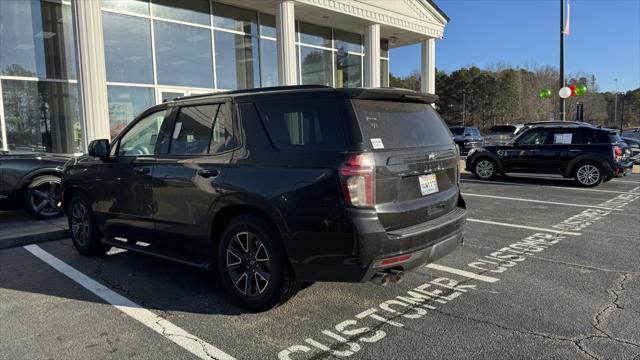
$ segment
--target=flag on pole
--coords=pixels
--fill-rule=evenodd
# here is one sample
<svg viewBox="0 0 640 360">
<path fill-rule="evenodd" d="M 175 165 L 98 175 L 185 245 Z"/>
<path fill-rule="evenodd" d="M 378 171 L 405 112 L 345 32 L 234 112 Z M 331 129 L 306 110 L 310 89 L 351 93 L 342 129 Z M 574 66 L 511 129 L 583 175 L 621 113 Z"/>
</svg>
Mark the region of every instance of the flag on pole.
<svg viewBox="0 0 640 360">
<path fill-rule="evenodd" d="M 570 2 L 571 1 L 567 0 L 567 12 L 565 26 L 563 31 L 561 32 L 565 35 L 570 35 Z"/>
</svg>

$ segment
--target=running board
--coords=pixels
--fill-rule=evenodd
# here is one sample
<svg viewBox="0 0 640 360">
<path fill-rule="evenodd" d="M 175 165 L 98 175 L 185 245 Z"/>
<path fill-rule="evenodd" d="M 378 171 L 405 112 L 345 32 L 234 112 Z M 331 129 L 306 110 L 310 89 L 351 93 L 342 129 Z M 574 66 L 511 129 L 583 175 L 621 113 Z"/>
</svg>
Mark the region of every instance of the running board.
<svg viewBox="0 0 640 360">
<path fill-rule="evenodd" d="M 146 246 L 142 246 L 135 243 L 105 238 L 101 240 L 105 244 L 135 252 L 140 253 L 175 262 L 187 265 L 206 270 L 210 269 L 210 263 L 197 258 L 183 255 L 177 255 L 161 249 L 155 248 L 151 245 Z"/>
<path fill-rule="evenodd" d="M 558 179 L 568 179 L 563 176 L 559 174 L 549 173 L 533 173 L 511 172 L 505 172 L 504 175 L 509 176 L 520 177 L 537 178 Z"/>
</svg>

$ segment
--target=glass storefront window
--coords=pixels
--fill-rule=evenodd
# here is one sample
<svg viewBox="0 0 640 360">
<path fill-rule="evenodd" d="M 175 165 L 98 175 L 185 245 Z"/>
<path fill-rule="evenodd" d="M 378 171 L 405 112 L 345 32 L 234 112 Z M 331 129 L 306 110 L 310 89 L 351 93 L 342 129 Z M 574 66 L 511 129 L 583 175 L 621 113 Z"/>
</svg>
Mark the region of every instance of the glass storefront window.
<svg viewBox="0 0 640 360">
<path fill-rule="evenodd" d="M 380 76 L 381 74 L 380 85 L 382 87 L 389 87 L 389 60 L 384 59 L 380 59 Z"/>
<path fill-rule="evenodd" d="M 335 74 L 336 76 L 335 87 L 358 87 L 362 85 L 362 56 L 349 54 L 342 52 L 336 52 L 336 69 Z"/>
<path fill-rule="evenodd" d="M 107 9 L 117 10 L 139 14 L 144 15 L 149 15 L 149 0 L 101 0 L 101 7 Z"/>
<path fill-rule="evenodd" d="M 211 30 L 191 26 L 160 21 L 154 21 L 154 28 L 157 74 L 158 83 L 164 85 L 174 85 L 209 88 L 213 88 L 211 37 Z"/>
<path fill-rule="evenodd" d="M 336 47 L 337 51 L 363 53 L 362 37 L 360 34 L 343 31 L 339 30 L 335 30 L 334 32 L 336 43 Z"/>
<path fill-rule="evenodd" d="M 210 25 L 210 9 L 209 0 L 182 0 L 178 1 L 174 0 L 152 0 L 152 12 L 154 16 L 173 20 L 194 23 L 204 25 Z"/>
<path fill-rule="evenodd" d="M 264 39 L 260 39 L 260 61 L 261 87 L 278 86 L 279 84 L 277 58 L 277 50 L 276 41 Z"/>
<path fill-rule="evenodd" d="M 267 14 L 260 13 L 260 35 L 275 38 L 277 37 L 277 34 L 275 20 L 275 16 Z"/>
<path fill-rule="evenodd" d="M 380 44 L 380 49 L 381 57 L 389 58 L 389 41 L 385 39 L 381 39 Z"/>
<path fill-rule="evenodd" d="M 243 89 L 256 87 L 260 86 L 258 55 L 258 40 L 256 37 L 241 35 L 219 31 L 215 31 L 216 63 L 217 87 L 223 89 Z"/>
<path fill-rule="evenodd" d="M 0 73 L 4 75 L 61 79 L 76 79 L 75 66 L 74 41 L 70 6 L 48 2 L 17 0 L 0 0 Z"/>
<path fill-rule="evenodd" d="M 332 48 L 332 32 L 331 28 L 328 28 L 303 22 L 299 22 L 300 43 L 319 46 Z"/>
<path fill-rule="evenodd" d="M 257 17 L 257 12 L 222 4 L 214 1 L 212 6 L 213 14 L 213 26 L 215 27 L 237 31 L 243 32 L 247 34 L 257 34 L 257 28 L 258 24 Z"/>
<path fill-rule="evenodd" d="M 107 80 L 116 82 L 153 83 L 152 54 L 150 24 L 148 19 L 132 16 L 102 12 L 106 70 Z"/>
<path fill-rule="evenodd" d="M 2 89 L 4 112 L 8 146 L 12 150 L 22 150 L 41 151 L 61 153 L 73 153 L 81 151 L 82 147 L 81 129 L 78 113 L 78 101 L 77 86 L 74 84 L 54 82 L 36 81 L 2 80 Z"/>
<path fill-rule="evenodd" d="M 154 88 L 119 86 L 109 85 L 107 88 L 108 92 L 108 102 L 110 126 L 110 134 L 112 139 L 116 137 L 136 116 L 146 109 L 154 105 L 155 103 Z"/>
<path fill-rule="evenodd" d="M 333 52 L 329 50 L 324 50 L 308 47 L 300 46 L 300 57 L 301 79 L 300 83 L 304 85 L 309 84 L 315 84 L 332 86 L 332 62 Z"/>
</svg>

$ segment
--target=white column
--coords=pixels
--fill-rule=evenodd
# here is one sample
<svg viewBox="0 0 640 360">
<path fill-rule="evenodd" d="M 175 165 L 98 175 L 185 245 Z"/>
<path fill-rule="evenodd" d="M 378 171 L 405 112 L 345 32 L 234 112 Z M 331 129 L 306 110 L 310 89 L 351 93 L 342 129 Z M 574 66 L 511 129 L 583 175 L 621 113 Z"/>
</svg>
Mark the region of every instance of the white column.
<svg viewBox="0 0 640 360">
<path fill-rule="evenodd" d="M 421 41 L 421 91 L 425 93 L 435 94 L 435 39 L 429 38 Z"/>
<path fill-rule="evenodd" d="M 364 70 L 364 86 L 373 88 L 380 87 L 380 24 L 369 24 L 365 32 L 365 47 Z"/>
<path fill-rule="evenodd" d="M 76 44 L 75 52 L 78 82 L 79 110 L 85 148 L 90 141 L 97 139 L 110 138 L 110 126 L 109 121 L 104 48 L 100 5 L 99 1 L 74 0 L 72 4 L 73 26 Z"/>
<path fill-rule="evenodd" d="M 277 42 L 278 73 L 280 85 L 298 85 L 297 73 L 298 71 L 297 64 L 297 58 L 295 41 L 296 37 L 295 28 L 295 8 L 293 0 L 285 0 L 279 2 L 276 7 L 276 20 Z"/>
</svg>

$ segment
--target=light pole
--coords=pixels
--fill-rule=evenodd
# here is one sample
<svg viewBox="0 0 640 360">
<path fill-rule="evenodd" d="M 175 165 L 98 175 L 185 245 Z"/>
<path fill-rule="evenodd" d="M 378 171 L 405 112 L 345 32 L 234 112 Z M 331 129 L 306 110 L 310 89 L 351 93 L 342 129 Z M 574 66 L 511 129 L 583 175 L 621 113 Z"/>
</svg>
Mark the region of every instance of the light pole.
<svg viewBox="0 0 640 360">
<path fill-rule="evenodd" d="M 462 127 L 465 127 L 465 116 L 466 108 L 465 110 L 466 98 L 466 90 L 464 90 L 463 93 L 462 114 Z"/>
<path fill-rule="evenodd" d="M 614 80 L 615 84 L 615 91 L 614 110 L 614 124 L 617 124 L 617 118 L 618 98 L 618 80 L 616 77 Z M 620 127 L 620 131 L 622 131 L 622 123 L 621 121 Z"/>
<path fill-rule="evenodd" d="M 565 0 L 560 0 L 560 75 L 559 84 L 561 89 L 565 86 L 564 63 L 564 9 L 565 8 L 564 4 Z M 560 98 L 560 117 L 561 121 L 566 121 L 566 106 L 564 98 Z"/>
</svg>

